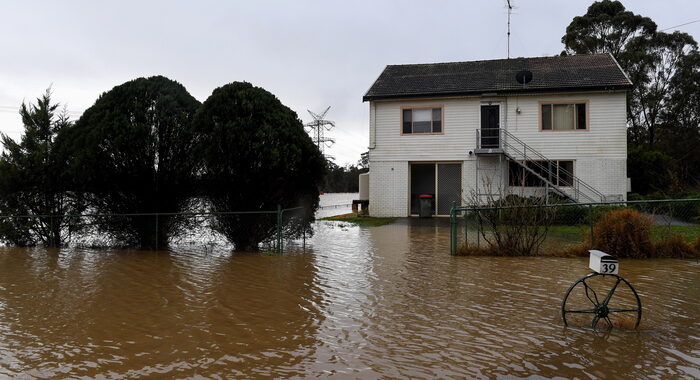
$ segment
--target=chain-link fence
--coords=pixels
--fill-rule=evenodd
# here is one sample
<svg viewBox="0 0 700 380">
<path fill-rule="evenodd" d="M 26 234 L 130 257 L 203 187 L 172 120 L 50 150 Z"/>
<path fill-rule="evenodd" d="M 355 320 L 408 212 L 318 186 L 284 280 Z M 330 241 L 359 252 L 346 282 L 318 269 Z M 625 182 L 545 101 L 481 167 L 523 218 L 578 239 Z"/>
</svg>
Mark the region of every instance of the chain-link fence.
<svg viewBox="0 0 700 380">
<path fill-rule="evenodd" d="M 560 251 L 565 248 L 585 244 L 591 246 L 595 245 L 594 227 L 602 216 L 612 211 L 628 209 L 635 210 L 651 218 L 651 241 L 659 241 L 672 236 L 691 242 L 700 236 L 700 199 L 671 199 L 669 200 L 650 200 L 619 202 L 540 204 L 532 201 L 522 200 L 516 204 L 505 202 L 498 204 L 479 206 L 453 206 L 450 216 L 450 225 L 451 253 L 455 254 L 465 247 L 480 247 L 493 246 L 494 240 L 504 238 L 496 235 L 514 234 L 527 235 L 534 240 L 539 240 L 539 251 L 545 253 L 553 250 Z"/>
<path fill-rule="evenodd" d="M 305 207 L 283 208 L 279 206 L 276 210 L 262 211 L 151 213 L 104 214 L 90 213 L 75 215 L 0 215 L 0 243 L 11 246 L 63 246 L 96 248 L 129 247 L 156 250 L 187 246 L 197 246 L 209 250 L 215 249 L 260 250 L 279 253 L 284 252 L 285 240 L 301 239 L 304 246 L 308 234 L 307 223 L 312 217 Z"/>
</svg>

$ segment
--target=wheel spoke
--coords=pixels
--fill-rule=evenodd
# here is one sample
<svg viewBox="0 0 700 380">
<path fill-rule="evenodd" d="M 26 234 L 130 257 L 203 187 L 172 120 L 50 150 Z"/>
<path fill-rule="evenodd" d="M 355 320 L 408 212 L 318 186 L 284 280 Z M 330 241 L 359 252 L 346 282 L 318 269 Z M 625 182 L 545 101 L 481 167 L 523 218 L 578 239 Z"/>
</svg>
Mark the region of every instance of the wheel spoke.
<svg viewBox="0 0 700 380">
<path fill-rule="evenodd" d="M 611 320 L 610 320 L 608 316 L 607 316 L 604 318 L 608 324 L 608 328 L 613 328 L 613 324 Z"/>
<path fill-rule="evenodd" d="M 620 277 L 617 277 L 617 280 L 611 289 L 608 293 L 602 304 L 605 305 L 607 305 L 614 293 L 617 287 L 622 280 Z"/>
<path fill-rule="evenodd" d="M 586 296 L 594 306 L 598 306 L 599 304 L 598 300 L 597 295 L 594 289 L 589 286 L 588 285 L 584 279 L 582 282 L 584 286 L 585 290 L 585 294 Z M 594 301 L 589 294 L 589 288 L 593 295 L 595 299 Z"/>
<path fill-rule="evenodd" d="M 600 319 L 601 318 L 597 316 L 595 317 L 594 318 L 592 322 L 592 325 L 591 325 L 593 329 L 596 329 L 598 323 Z"/>
<path fill-rule="evenodd" d="M 565 313 L 589 313 L 593 314 L 597 312 L 596 311 L 595 309 L 581 309 L 577 310 L 564 310 Z"/>
<path fill-rule="evenodd" d="M 613 308 L 608 308 L 608 311 L 611 312 L 638 312 L 641 310 L 637 308 L 633 309 L 629 309 Z"/>
</svg>

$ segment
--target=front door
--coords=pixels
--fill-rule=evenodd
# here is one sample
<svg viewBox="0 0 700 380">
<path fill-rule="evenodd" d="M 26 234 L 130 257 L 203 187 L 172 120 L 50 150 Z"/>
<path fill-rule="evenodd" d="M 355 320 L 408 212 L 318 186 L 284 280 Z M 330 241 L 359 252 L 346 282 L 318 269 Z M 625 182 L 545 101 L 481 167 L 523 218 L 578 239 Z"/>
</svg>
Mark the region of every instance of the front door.
<svg viewBox="0 0 700 380">
<path fill-rule="evenodd" d="M 481 105 L 481 137 L 480 146 L 482 149 L 499 148 L 500 144 L 499 136 L 500 136 L 500 105 Z"/>
</svg>

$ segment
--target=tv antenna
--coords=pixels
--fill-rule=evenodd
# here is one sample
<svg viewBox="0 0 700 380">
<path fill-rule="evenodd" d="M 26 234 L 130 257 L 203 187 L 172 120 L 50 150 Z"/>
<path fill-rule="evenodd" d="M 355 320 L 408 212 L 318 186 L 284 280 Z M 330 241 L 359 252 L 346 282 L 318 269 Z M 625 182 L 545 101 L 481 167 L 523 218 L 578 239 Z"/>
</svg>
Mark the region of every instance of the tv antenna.
<svg viewBox="0 0 700 380">
<path fill-rule="evenodd" d="M 324 151 L 326 147 L 330 147 L 335 143 L 334 139 L 324 136 L 325 132 L 329 131 L 335 127 L 335 122 L 325 119 L 325 117 L 331 107 L 329 105 L 324 111 L 318 114 L 308 110 L 307 111 L 312 117 L 314 120 L 304 125 L 312 135 L 312 139 L 316 144 L 320 152 L 329 160 L 334 160 L 333 156 L 325 155 Z"/>
<path fill-rule="evenodd" d="M 510 32 L 511 16 L 513 7 L 511 3 L 511 0 L 506 0 L 507 4 L 507 57 L 509 60 L 510 56 L 510 40 L 511 30 Z"/>
</svg>

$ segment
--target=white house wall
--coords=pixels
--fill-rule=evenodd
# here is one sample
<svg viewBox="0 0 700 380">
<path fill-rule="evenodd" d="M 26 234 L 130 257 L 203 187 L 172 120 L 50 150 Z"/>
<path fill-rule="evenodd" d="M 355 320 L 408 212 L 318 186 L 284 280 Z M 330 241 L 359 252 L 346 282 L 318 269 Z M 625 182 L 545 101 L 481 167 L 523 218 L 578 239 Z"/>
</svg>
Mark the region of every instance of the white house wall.
<svg viewBox="0 0 700 380">
<path fill-rule="evenodd" d="M 408 161 L 371 161 L 370 166 L 370 179 L 369 183 L 370 203 L 370 215 L 380 217 L 403 217 L 408 216 L 408 186 L 409 170 Z"/>
<path fill-rule="evenodd" d="M 606 195 L 626 196 L 626 96 L 624 92 L 593 93 L 543 94 L 485 98 L 479 97 L 390 101 L 375 101 L 370 103 L 370 214 L 378 216 L 406 216 L 408 212 L 408 162 L 462 161 L 463 200 L 469 198 L 475 183 L 475 156 L 468 153 L 476 148 L 476 129 L 480 128 L 480 105 L 489 100 L 501 104 L 501 126 L 551 160 L 574 160 L 574 174 Z M 588 101 L 589 131 L 539 131 L 539 101 L 550 101 L 583 100 Z M 401 135 L 401 108 L 412 106 L 443 106 L 443 134 L 427 135 Z M 394 167 L 393 173 L 387 168 Z"/>
</svg>

